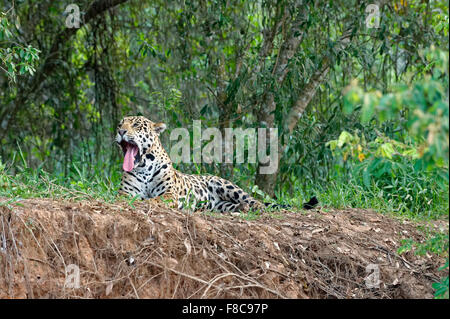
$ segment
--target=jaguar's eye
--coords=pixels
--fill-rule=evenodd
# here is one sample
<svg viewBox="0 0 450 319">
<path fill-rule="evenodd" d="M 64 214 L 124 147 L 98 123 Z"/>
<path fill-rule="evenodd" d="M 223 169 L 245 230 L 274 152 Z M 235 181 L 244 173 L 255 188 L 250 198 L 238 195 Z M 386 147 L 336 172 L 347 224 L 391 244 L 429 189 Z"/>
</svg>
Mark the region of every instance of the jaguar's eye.
<svg viewBox="0 0 450 319">
<path fill-rule="evenodd" d="M 139 126 L 138 123 L 134 123 L 132 127 L 135 128 L 137 128 Z"/>
</svg>

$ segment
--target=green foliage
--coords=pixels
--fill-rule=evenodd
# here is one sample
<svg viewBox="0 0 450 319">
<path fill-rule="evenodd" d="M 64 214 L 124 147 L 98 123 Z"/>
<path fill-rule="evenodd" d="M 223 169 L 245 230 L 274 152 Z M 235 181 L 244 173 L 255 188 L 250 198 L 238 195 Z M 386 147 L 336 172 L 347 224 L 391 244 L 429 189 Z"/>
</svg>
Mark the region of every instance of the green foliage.
<svg viewBox="0 0 450 319">
<path fill-rule="evenodd" d="M 449 146 L 448 57 L 448 53 L 432 48 L 423 52 L 429 66 L 422 79 L 409 86 L 399 84 L 393 87 L 393 92 L 383 94 L 379 91 L 366 92 L 354 82 L 347 90 L 344 100 L 344 109 L 347 114 L 356 111 L 364 128 L 362 134 L 355 130 L 354 134 L 342 130 L 338 139 L 327 142 L 334 156 L 343 166 L 347 167 L 352 180 L 365 191 L 379 191 L 382 198 L 396 203 L 398 211 L 410 211 L 414 214 L 437 216 L 448 213 L 448 154 Z M 387 132 L 390 136 L 379 131 L 393 123 L 398 127 L 392 132 Z M 375 134 L 368 134 L 366 129 L 371 127 Z M 442 203 L 442 209 L 436 210 L 436 203 Z M 367 142 L 366 135 L 373 137 Z"/>
<path fill-rule="evenodd" d="M 108 175 L 100 168 L 96 169 L 91 173 L 74 163 L 67 176 L 61 173 L 48 173 L 41 168 L 35 169 L 28 168 L 25 163 L 21 165 L 17 162 L 16 169 L 16 174 L 12 175 L 7 172 L 5 164 L 0 163 L 0 196 L 2 196 L 16 200 L 23 198 L 48 197 L 57 198 L 84 199 L 99 199 L 111 202 L 117 200 L 117 190 L 122 176 L 118 173 Z"/>
<path fill-rule="evenodd" d="M 418 243 L 411 239 L 406 239 L 402 241 L 402 244 L 398 250 L 399 255 L 400 254 L 413 250 L 416 255 L 424 255 L 428 253 L 428 252 L 446 257 L 446 262 L 443 266 L 439 268 L 439 271 L 443 271 L 447 273 L 447 276 L 443 276 L 440 282 L 433 283 L 432 286 L 435 290 L 435 299 L 449 299 L 449 278 L 448 274 L 449 264 L 449 233 L 436 233 L 423 243 Z"/>
<path fill-rule="evenodd" d="M 36 70 L 35 67 L 39 59 L 38 55 L 40 51 L 30 45 L 23 45 L 13 41 L 13 35 L 11 31 L 12 27 L 8 19 L 7 14 L 0 11 L 0 70 L 5 72 L 10 80 L 16 82 L 17 74 L 22 75 L 26 74 L 33 75 Z"/>
<path fill-rule="evenodd" d="M 439 209 L 442 203 L 446 202 L 448 187 L 447 180 L 443 178 L 440 170 L 431 172 L 417 168 L 419 155 L 415 147 L 391 139 L 381 134 L 372 141 L 367 142 L 364 136 L 360 137 L 357 133 L 353 134 L 343 131 L 337 140 L 332 140 L 327 143 L 336 159 L 341 160 L 340 165 L 348 168 L 348 179 L 353 183 L 359 186 L 360 190 L 365 193 L 371 193 L 375 196 L 388 202 L 393 207 L 393 211 L 406 213 L 410 212 L 414 215 L 429 216 L 437 217 L 447 212 L 445 206 Z"/>
<path fill-rule="evenodd" d="M 39 1 L 28 0 L 2 4 L 0 19 L 0 66 L 6 70 L 0 78 L 0 151 L 10 176 L 19 173 L 18 162 L 25 161 L 30 170 L 43 170 L 68 178 L 80 171 L 83 176 L 118 174 L 120 155 L 112 141 L 117 123 L 123 115 L 141 114 L 167 123 L 169 131 L 162 136 L 164 146 L 170 149 L 169 129 L 192 126 L 192 120 L 200 119 L 205 127 L 261 127 L 271 122 L 261 116 L 269 95 L 273 96 L 275 108 L 267 113 L 274 116 L 273 125 L 279 128 L 282 150 L 277 182 L 272 186 L 282 201 L 299 203 L 313 193 L 321 193 L 322 201 L 336 205 L 372 205 L 378 208 L 436 217 L 442 215 L 448 205 L 444 195 L 448 188 L 432 184 L 448 174 L 448 133 L 446 100 L 448 53 L 448 3 L 414 1 L 394 5 L 380 5 L 380 28 L 367 28 L 365 10 L 370 1 L 332 1 L 317 7 L 313 1 L 272 1 L 164 1 L 127 1 L 106 12 L 100 13 L 76 30 L 68 30 L 64 24 L 66 3 L 47 0 Z M 259 165 L 249 163 L 224 165 L 182 163 L 176 167 L 186 172 L 219 174 L 236 182 L 260 198 L 266 197 L 263 185 L 253 188 Z M 292 109 L 304 96 L 317 71 L 328 65 L 330 71 L 319 84 L 305 112 L 292 131 L 288 129 Z M 337 140 L 343 131 L 369 142 L 348 150 L 348 143 L 334 156 L 327 141 Z M 284 79 L 280 81 L 279 67 L 291 35 L 302 37 L 299 45 L 282 67 Z M 346 30 L 351 30 L 348 46 L 341 48 L 339 40 Z M 93 1 L 84 0 L 77 2 L 82 12 L 87 12 Z M 85 181 L 76 179 L 77 187 L 85 188 Z M 20 161 L 14 159 L 20 141 Z M 37 52 L 36 47 L 45 59 L 37 59 Z"/>
<path fill-rule="evenodd" d="M 449 277 L 448 275 L 445 277 L 443 277 L 441 281 L 436 283 L 433 283 L 432 286 L 436 291 L 435 292 L 435 298 L 438 299 L 449 299 Z M 449 265 L 449 258 L 447 258 L 445 265 L 438 269 L 441 271 L 446 271 L 448 274 Z"/>
<path fill-rule="evenodd" d="M 114 200 L 120 180 L 120 154 L 113 140 L 116 126 L 123 116 L 136 114 L 167 123 L 168 131 L 162 135 L 162 143 L 170 150 L 170 130 L 179 127 L 191 128 L 192 120 L 201 120 L 203 127 L 253 128 L 271 126 L 278 127 L 281 156 L 277 180 L 269 188 L 274 189 L 278 202 L 300 207 L 314 193 L 322 206 L 372 208 L 382 212 L 393 212 L 412 218 L 448 218 L 448 156 L 449 152 L 448 81 L 448 1 L 428 1 L 414 0 L 380 4 L 380 28 L 367 28 L 365 8 L 374 1 L 341 0 L 324 2 L 318 7 L 314 1 L 235 0 L 225 1 L 126 1 L 112 9 L 90 15 L 80 29 L 67 29 L 64 23 L 66 2 L 47 0 L 23 0 L 1 3 L 0 8 L 0 156 L 0 195 L 11 199 L 44 196 Z M 185 172 L 215 174 L 232 180 L 259 198 L 270 202 L 263 185 L 254 185 L 259 165 L 251 163 L 216 164 L 180 163 L 175 167 Z M 301 117 L 292 112 L 299 102 L 311 98 Z M 85 14 L 94 1 L 80 0 L 76 3 Z M 436 285 L 437 295 L 442 296 L 442 287 L 448 284 L 448 279 Z M 350 34 L 346 46 L 339 40 L 343 34 Z M 433 251 L 437 244 L 429 244 L 422 249 Z M 255 219 L 258 213 L 251 213 L 242 218 Z M 328 71 L 322 78 L 317 74 L 322 70 Z M 299 39 L 298 48 L 290 47 Z M 294 117 L 294 128 L 289 126 Z"/>
<path fill-rule="evenodd" d="M 402 246 L 398 249 L 398 253 L 401 254 L 408 251 L 414 250 L 414 253 L 421 256 L 426 254 L 429 252 L 438 255 L 448 256 L 449 244 L 449 233 L 436 233 L 435 235 L 431 236 L 428 240 L 423 243 L 418 243 L 411 239 L 406 239 L 402 241 Z"/>
<path fill-rule="evenodd" d="M 447 172 L 448 181 L 449 127 L 449 103 L 448 90 L 449 86 L 448 63 L 449 53 L 432 48 L 422 51 L 423 58 L 427 61 L 427 68 L 423 80 L 414 83 L 411 87 L 401 84 L 393 87 L 393 92 L 384 95 L 379 91 L 364 93 L 362 89 L 354 84 L 349 88 L 345 98 L 346 112 L 350 112 L 362 104 L 361 113 L 361 123 L 366 124 L 373 120 L 378 123 L 383 123 L 387 121 L 398 121 L 401 128 L 408 132 L 408 138 L 414 143 L 422 164 L 427 169 L 444 168 Z M 397 134 L 400 139 L 402 134 Z"/>
</svg>

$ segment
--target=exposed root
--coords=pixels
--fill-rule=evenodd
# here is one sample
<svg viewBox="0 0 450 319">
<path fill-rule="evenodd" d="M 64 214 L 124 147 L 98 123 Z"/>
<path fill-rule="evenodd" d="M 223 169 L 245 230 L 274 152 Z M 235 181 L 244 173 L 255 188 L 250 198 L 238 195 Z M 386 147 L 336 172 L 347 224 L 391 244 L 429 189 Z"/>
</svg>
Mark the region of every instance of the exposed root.
<svg viewBox="0 0 450 319">
<path fill-rule="evenodd" d="M 157 201 L 133 202 L 134 208 L 123 202 L 111 204 L 95 201 L 59 201 L 48 199 L 31 199 L 7 206 L 0 206 L 0 298 L 233 298 L 431 298 L 433 293 L 431 285 L 442 276 L 437 270 L 443 262 L 441 258 L 429 256 L 419 257 L 409 253 L 399 256 L 397 250 L 403 237 L 421 241 L 424 237 L 414 223 L 394 219 L 372 211 L 351 209 L 301 212 L 280 212 L 281 219 L 265 216 L 252 221 L 233 216 L 209 216 L 200 213 L 186 214 L 170 208 Z M 80 269 L 80 285 L 76 289 L 67 282 L 69 265 L 74 265 Z M 368 285 L 368 265 L 375 265 L 379 271 L 379 286 Z M 429 228 L 448 227 L 447 222 L 431 224 Z"/>
</svg>

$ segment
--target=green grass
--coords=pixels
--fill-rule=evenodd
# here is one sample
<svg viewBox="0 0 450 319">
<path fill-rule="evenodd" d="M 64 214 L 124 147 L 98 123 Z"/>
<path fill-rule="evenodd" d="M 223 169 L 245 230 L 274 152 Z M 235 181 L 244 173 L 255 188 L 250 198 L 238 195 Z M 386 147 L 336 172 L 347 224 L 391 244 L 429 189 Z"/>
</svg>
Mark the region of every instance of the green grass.
<svg viewBox="0 0 450 319">
<path fill-rule="evenodd" d="M 279 202 L 299 207 L 313 195 L 318 198 L 320 205 L 339 209 L 348 207 L 355 208 L 372 209 L 382 213 L 392 214 L 396 216 L 416 220 L 425 220 L 448 219 L 449 213 L 449 186 L 447 181 L 441 179 L 433 173 L 413 172 L 412 166 L 405 176 L 399 175 L 383 177 L 378 179 L 372 179 L 370 185 L 366 185 L 357 173 L 344 176 L 336 174 L 328 183 L 319 184 L 298 180 L 294 184 L 291 191 L 277 192 Z"/>
<path fill-rule="evenodd" d="M 11 199 L 18 198 L 67 198 L 79 200 L 84 199 L 96 199 L 108 202 L 114 202 L 119 198 L 117 193 L 121 178 L 120 171 L 111 175 L 100 172 L 88 173 L 75 164 L 66 178 L 61 174 L 51 174 L 39 168 L 35 169 L 16 167 L 17 172 L 13 175 L 0 166 L 0 196 Z M 352 181 L 345 182 L 332 182 L 325 187 L 321 186 L 308 187 L 305 191 L 299 187 L 292 193 L 278 193 L 278 203 L 290 205 L 299 208 L 313 194 L 317 196 L 320 205 L 339 209 L 347 207 L 373 209 L 382 213 L 390 213 L 411 219 L 430 220 L 441 218 L 448 218 L 449 203 L 448 198 L 448 189 L 435 194 L 435 199 L 422 210 L 414 211 L 408 209 L 402 199 L 392 196 L 388 197 L 385 190 L 375 187 L 369 191 Z M 257 218 L 258 213 L 252 213 L 245 218 L 252 219 Z"/>
<path fill-rule="evenodd" d="M 316 185 L 311 183 L 305 187 L 300 179 L 293 185 L 293 191 L 277 192 L 277 203 L 290 205 L 295 208 L 299 208 L 313 195 L 318 197 L 319 205 L 338 209 L 347 207 L 369 209 L 373 209 L 379 212 L 392 214 L 410 219 L 428 220 L 439 219 L 448 219 L 449 202 L 448 197 L 448 183 L 443 187 L 437 187 L 432 175 L 427 177 L 421 176 L 413 176 L 408 180 L 401 180 L 395 188 L 389 186 L 389 182 L 373 183 L 369 189 L 356 177 L 348 179 L 337 177 L 326 185 Z M 14 166 L 14 173 L 0 162 L 0 196 L 13 200 L 19 198 L 68 198 L 77 200 L 86 199 L 95 199 L 112 202 L 125 197 L 119 197 L 117 193 L 121 178 L 121 171 L 119 167 L 113 173 L 107 173 L 100 164 L 92 166 L 83 165 L 75 162 L 67 171 L 67 177 L 61 172 L 48 173 L 41 168 L 32 169 L 28 167 L 25 161 L 18 160 Z M 251 212 L 240 217 L 249 220 L 259 218 L 258 212 Z M 131 205 L 137 199 L 127 199 Z"/>
<path fill-rule="evenodd" d="M 365 187 L 354 178 L 348 180 L 337 178 L 325 186 L 317 185 L 302 185 L 299 180 L 294 186 L 294 192 L 277 193 L 278 203 L 299 207 L 313 195 L 316 195 L 324 212 L 329 208 L 343 208 L 347 207 L 373 209 L 381 213 L 393 214 L 398 217 L 416 220 L 448 219 L 448 184 L 444 187 L 427 188 L 425 193 L 422 188 L 406 188 L 404 184 L 395 188 L 382 186 L 375 184 L 370 188 Z M 15 174 L 8 172 L 5 166 L 0 163 L 0 196 L 8 199 L 0 201 L 0 206 L 20 205 L 19 200 L 29 198 L 57 198 L 76 200 L 90 200 L 94 199 L 108 202 L 123 201 L 133 208 L 137 197 L 131 197 L 118 196 L 118 189 L 121 178 L 121 172 L 119 168 L 112 174 L 106 173 L 99 165 L 87 170 L 86 166 L 73 164 L 67 177 L 60 173 L 49 173 L 40 168 L 30 169 L 23 160 L 22 165 L 15 165 Z M 448 271 L 448 233 L 429 233 L 425 230 L 429 240 L 424 243 L 416 243 L 411 239 L 403 241 L 401 249 L 407 251 L 414 248 L 419 253 L 428 251 L 435 254 L 447 256 L 447 264 L 441 268 Z M 443 276 L 441 281 L 433 284 L 436 298 L 448 298 L 448 276 Z M 247 213 L 241 213 L 236 217 L 246 221 L 257 220 L 263 215 L 259 212 L 253 210 Z M 405 203 L 402 193 L 406 189 L 410 196 L 406 200 L 415 200 L 419 203 L 427 203 L 423 207 L 412 203 Z M 263 214 L 275 218 L 283 218 L 283 212 L 271 210 Z M 216 218 L 225 218 L 223 214 L 212 212 L 201 213 Z M 431 185 L 431 181 L 420 181 L 423 185 Z M 415 183 L 406 180 L 407 185 Z"/>
<path fill-rule="evenodd" d="M 421 220 L 433 220 L 443 218 L 448 218 L 449 201 L 448 200 L 448 191 L 443 190 L 436 192 L 435 197 L 429 204 L 417 207 L 414 211 L 407 207 L 406 201 L 410 200 L 414 200 L 414 197 L 408 197 L 394 196 L 387 194 L 386 190 L 375 186 L 369 191 L 354 182 L 350 181 L 347 183 L 331 182 L 327 187 L 318 187 L 315 191 L 320 203 L 335 208 L 343 208 L 347 207 L 358 208 L 373 209 L 382 213 L 391 213 L 398 216 Z"/>
<path fill-rule="evenodd" d="M 40 168 L 32 169 L 27 167 L 15 166 L 16 171 L 15 174 L 8 173 L 0 162 L 0 196 L 11 198 L 57 198 L 86 199 L 96 199 L 103 200 L 107 202 L 114 202 L 117 198 L 117 192 L 120 182 L 120 174 L 115 174 L 111 175 L 103 174 L 101 172 L 90 174 L 84 171 L 74 164 L 67 177 L 60 173 L 51 174 Z"/>
</svg>

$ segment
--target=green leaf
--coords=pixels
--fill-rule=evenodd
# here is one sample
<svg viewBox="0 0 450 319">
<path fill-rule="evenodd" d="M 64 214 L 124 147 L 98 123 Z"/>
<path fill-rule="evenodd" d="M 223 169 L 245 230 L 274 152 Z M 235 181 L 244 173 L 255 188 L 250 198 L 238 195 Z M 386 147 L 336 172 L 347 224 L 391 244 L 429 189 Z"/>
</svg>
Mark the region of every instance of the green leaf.
<svg viewBox="0 0 450 319">
<path fill-rule="evenodd" d="M 353 138 L 353 137 L 349 132 L 345 131 L 343 131 L 342 133 L 341 131 L 340 137 L 339 135 L 337 146 L 340 148 L 342 148 L 345 143 L 346 145 L 346 143 L 350 144 L 350 142 Z"/>
<path fill-rule="evenodd" d="M 391 159 L 395 152 L 394 148 L 392 144 L 388 142 L 389 143 L 384 143 L 378 148 L 377 153 L 378 154 L 385 158 Z"/>
</svg>

